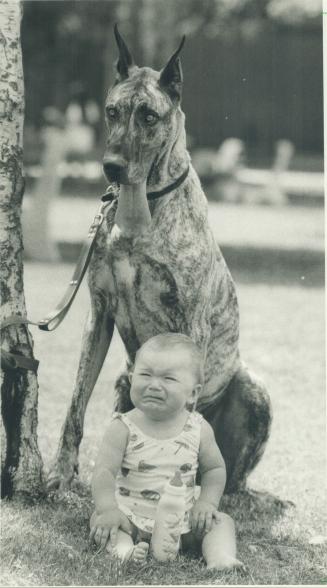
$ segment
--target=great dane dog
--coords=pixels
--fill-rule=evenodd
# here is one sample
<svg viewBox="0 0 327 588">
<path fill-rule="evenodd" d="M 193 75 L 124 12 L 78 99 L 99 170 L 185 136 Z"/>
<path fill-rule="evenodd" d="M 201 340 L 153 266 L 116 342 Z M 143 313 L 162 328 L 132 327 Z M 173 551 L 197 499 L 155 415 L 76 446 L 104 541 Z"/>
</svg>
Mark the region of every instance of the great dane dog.
<svg viewBox="0 0 327 588">
<path fill-rule="evenodd" d="M 103 165 L 107 179 L 120 185 L 118 201 L 110 209 L 98 234 L 88 273 L 91 307 L 83 338 L 80 362 L 73 399 L 64 424 L 56 460 L 48 479 L 48 488 L 68 487 L 78 466 L 78 449 L 82 436 L 85 410 L 109 347 L 115 324 L 125 345 L 129 364 L 133 364 L 136 352 L 142 343 L 152 336 L 164 332 L 181 332 L 189 335 L 202 350 L 205 357 L 205 383 L 197 408 L 213 426 L 218 444 L 226 461 L 227 475 L 226 493 L 244 490 L 246 477 L 260 459 L 269 434 L 271 411 L 269 399 L 262 383 L 253 376 L 241 361 L 238 350 L 239 328 L 238 303 L 232 278 L 208 224 L 206 199 L 186 148 L 184 115 L 180 107 L 182 84 L 182 71 L 178 55 L 185 40 L 160 72 L 147 67 L 137 67 L 116 26 L 115 35 L 119 51 L 116 82 L 109 91 L 106 102 L 106 115 L 108 138 Z M 127 371 L 116 382 L 116 408 L 124 412 L 131 408 Z"/>
</svg>

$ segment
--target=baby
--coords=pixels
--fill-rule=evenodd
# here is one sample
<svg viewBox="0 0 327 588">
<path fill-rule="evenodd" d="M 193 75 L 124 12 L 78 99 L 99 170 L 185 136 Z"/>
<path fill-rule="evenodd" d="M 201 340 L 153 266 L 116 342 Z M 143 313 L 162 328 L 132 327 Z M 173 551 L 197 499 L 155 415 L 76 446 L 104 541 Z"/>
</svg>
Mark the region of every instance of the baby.
<svg viewBox="0 0 327 588">
<path fill-rule="evenodd" d="M 178 469 L 186 488 L 186 510 L 181 541 L 182 548 L 200 548 L 208 568 L 224 569 L 243 565 L 236 558 L 236 546 L 234 524 L 231 518 L 218 510 L 226 479 L 225 465 L 211 427 L 197 411 L 191 409 L 195 406 L 203 381 L 203 361 L 202 354 L 190 338 L 182 334 L 166 333 L 150 338 L 137 352 L 133 371 L 130 375 L 131 387 L 131 399 L 135 408 L 124 414 L 114 413 L 113 418 L 104 436 L 93 474 L 92 487 L 95 509 L 90 522 L 90 536 L 99 546 L 115 553 L 122 559 L 129 559 L 141 563 L 145 561 L 148 552 L 158 501 L 166 483 Z M 201 475 L 201 489 L 194 484 L 198 467 Z"/>
</svg>

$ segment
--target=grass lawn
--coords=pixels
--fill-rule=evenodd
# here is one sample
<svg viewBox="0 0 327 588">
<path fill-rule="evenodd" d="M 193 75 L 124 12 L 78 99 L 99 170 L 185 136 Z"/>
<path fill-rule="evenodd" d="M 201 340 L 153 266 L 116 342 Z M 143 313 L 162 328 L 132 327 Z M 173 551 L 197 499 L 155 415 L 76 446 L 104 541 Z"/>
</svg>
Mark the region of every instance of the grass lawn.
<svg viewBox="0 0 327 588">
<path fill-rule="evenodd" d="M 295 506 L 284 509 L 276 503 L 250 499 L 248 495 L 233 496 L 224 502 L 224 507 L 236 519 L 238 538 L 239 556 L 247 566 L 246 572 L 206 572 L 203 562 L 183 557 L 168 566 L 151 561 L 140 570 L 130 564 L 125 568 L 119 567 L 88 543 L 88 521 L 92 506 L 88 487 L 98 446 L 111 411 L 114 380 L 123 365 L 123 349 L 119 338 L 115 337 L 87 411 L 84 436 L 80 451 L 80 480 L 71 491 L 60 497 L 54 496 L 28 505 L 19 500 L 2 502 L 2 584 L 8 586 L 151 584 L 327 584 L 326 547 L 318 538 L 326 535 L 325 471 L 324 346 L 324 301 L 322 288 L 303 286 L 301 282 L 256 280 L 255 274 L 247 277 L 235 270 L 241 313 L 241 348 L 243 357 L 250 367 L 264 379 L 270 391 L 274 413 L 272 432 L 264 457 L 249 480 L 249 486 L 293 502 Z M 40 360 L 39 377 L 39 444 L 47 470 L 54 457 L 60 430 L 70 399 L 78 361 L 83 324 L 88 304 L 88 295 L 84 284 L 69 314 L 57 331 L 47 334 L 33 328 L 36 357 Z M 25 287 L 29 317 L 39 318 L 56 304 L 72 274 L 73 266 L 62 264 L 51 266 L 39 264 L 25 264 Z"/>
</svg>

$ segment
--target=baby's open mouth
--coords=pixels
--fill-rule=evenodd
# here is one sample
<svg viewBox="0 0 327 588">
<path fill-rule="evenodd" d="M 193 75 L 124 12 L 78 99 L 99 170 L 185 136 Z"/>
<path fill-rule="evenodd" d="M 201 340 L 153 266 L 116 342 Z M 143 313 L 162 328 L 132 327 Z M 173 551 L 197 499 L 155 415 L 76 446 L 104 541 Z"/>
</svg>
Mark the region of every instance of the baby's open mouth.
<svg viewBox="0 0 327 588">
<path fill-rule="evenodd" d="M 153 395 L 148 395 L 144 397 L 143 400 L 148 401 L 163 402 L 164 399 L 161 397 L 160 397 Z"/>
</svg>

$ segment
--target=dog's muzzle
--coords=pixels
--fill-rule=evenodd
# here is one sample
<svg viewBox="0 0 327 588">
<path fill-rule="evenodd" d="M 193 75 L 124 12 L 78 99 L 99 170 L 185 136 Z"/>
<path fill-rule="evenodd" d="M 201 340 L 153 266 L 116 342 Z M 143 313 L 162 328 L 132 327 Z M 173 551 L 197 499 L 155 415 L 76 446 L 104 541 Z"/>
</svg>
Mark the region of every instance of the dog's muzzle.
<svg viewBox="0 0 327 588">
<path fill-rule="evenodd" d="M 103 167 L 104 173 L 108 181 L 110 182 L 127 183 L 127 162 L 121 158 L 113 157 L 114 158 L 103 159 Z"/>
</svg>

